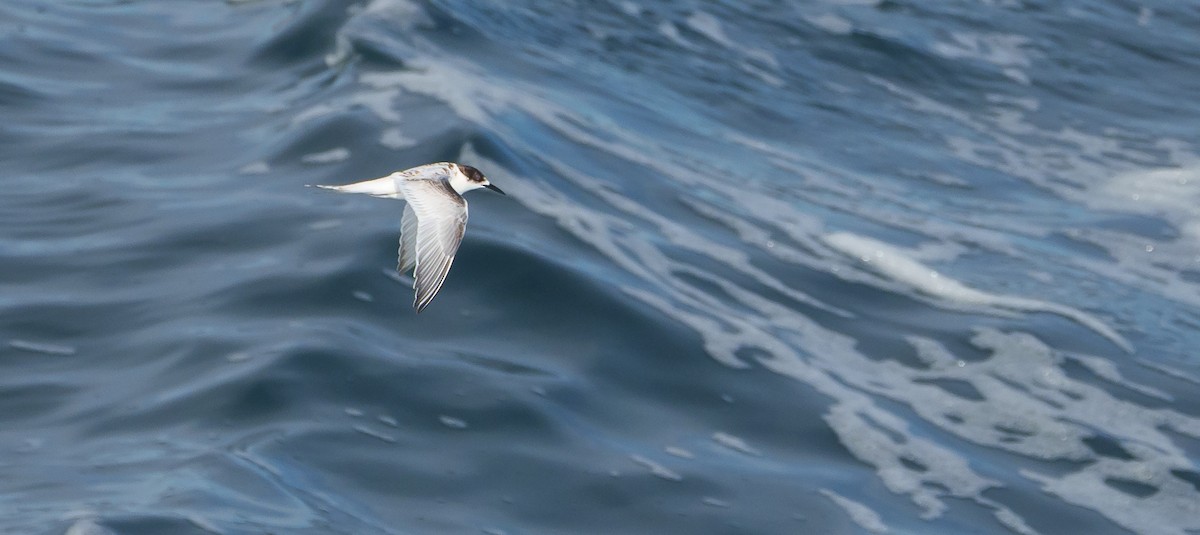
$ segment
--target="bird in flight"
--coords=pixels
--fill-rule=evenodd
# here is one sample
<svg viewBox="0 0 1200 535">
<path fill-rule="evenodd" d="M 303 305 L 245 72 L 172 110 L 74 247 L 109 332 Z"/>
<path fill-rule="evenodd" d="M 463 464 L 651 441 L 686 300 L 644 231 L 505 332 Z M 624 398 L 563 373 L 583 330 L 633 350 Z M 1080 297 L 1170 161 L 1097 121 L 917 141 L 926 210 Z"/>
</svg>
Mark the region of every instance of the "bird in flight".
<svg viewBox="0 0 1200 535">
<path fill-rule="evenodd" d="M 398 264 L 397 269 L 402 274 L 414 267 L 414 309 L 418 313 L 427 307 L 444 283 L 465 232 L 468 215 L 467 201 L 462 196 L 465 192 L 486 187 L 500 194 L 505 194 L 474 167 L 450 162 L 438 162 L 395 172 L 385 177 L 340 186 L 320 185 L 316 187 L 349 193 L 360 193 L 385 198 L 406 200 L 402 218 Z"/>
</svg>

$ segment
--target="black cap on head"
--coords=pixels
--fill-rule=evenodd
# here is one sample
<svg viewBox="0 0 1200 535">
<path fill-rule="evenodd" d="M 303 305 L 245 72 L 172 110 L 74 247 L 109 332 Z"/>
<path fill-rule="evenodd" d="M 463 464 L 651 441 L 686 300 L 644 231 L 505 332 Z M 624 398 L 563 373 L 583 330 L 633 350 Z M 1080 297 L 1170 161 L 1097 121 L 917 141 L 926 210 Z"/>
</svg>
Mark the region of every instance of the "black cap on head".
<svg viewBox="0 0 1200 535">
<path fill-rule="evenodd" d="M 484 175 L 476 168 L 469 166 L 460 164 L 459 167 L 462 173 L 467 176 L 470 181 L 478 183 L 484 181 L 485 179 Z"/>
</svg>

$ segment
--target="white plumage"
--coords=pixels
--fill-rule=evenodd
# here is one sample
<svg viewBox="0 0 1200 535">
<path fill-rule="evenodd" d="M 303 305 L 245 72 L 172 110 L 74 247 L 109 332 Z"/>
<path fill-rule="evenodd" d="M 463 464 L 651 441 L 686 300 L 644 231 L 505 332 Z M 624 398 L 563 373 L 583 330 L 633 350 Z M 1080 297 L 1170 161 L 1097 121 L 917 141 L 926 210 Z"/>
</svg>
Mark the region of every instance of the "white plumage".
<svg viewBox="0 0 1200 535">
<path fill-rule="evenodd" d="M 340 186 L 317 186 L 322 188 L 349 193 L 361 193 L 379 197 L 404 200 L 408 203 L 403 211 L 397 269 L 402 273 L 414 267 L 414 309 L 419 313 L 430 303 L 444 283 L 464 234 L 468 216 L 467 203 L 461 194 L 479 188 L 487 188 L 504 194 L 475 168 L 455 163 L 439 162 L 396 172 L 381 178 Z"/>
</svg>

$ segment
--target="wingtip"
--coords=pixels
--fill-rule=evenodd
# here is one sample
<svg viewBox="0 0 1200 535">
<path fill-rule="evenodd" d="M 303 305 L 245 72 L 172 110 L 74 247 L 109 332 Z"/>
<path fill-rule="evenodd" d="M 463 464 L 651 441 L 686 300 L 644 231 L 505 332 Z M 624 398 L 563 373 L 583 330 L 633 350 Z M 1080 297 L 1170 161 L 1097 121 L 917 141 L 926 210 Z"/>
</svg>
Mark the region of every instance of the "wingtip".
<svg viewBox="0 0 1200 535">
<path fill-rule="evenodd" d="M 416 313 L 420 313 L 432 303 L 433 299 L 437 292 L 435 291 L 433 295 L 429 295 L 422 301 L 420 297 L 414 300 L 413 306 Z"/>
</svg>

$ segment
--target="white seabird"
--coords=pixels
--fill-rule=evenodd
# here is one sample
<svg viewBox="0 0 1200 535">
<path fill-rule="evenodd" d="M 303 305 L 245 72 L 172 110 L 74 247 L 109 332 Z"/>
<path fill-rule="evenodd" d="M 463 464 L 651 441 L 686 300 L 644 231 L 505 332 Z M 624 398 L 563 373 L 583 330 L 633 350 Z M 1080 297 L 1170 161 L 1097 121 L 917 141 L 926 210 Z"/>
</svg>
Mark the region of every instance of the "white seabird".
<svg viewBox="0 0 1200 535">
<path fill-rule="evenodd" d="M 465 232 L 468 215 L 467 203 L 461 194 L 475 189 L 486 188 L 505 194 L 474 167 L 450 162 L 438 162 L 395 172 L 385 177 L 339 186 L 320 185 L 316 187 L 351 193 L 361 193 L 384 198 L 407 200 L 403 215 L 397 269 L 401 274 L 414 267 L 414 309 L 418 314 L 432 301 L 444 282 Z"/>
</svg>

